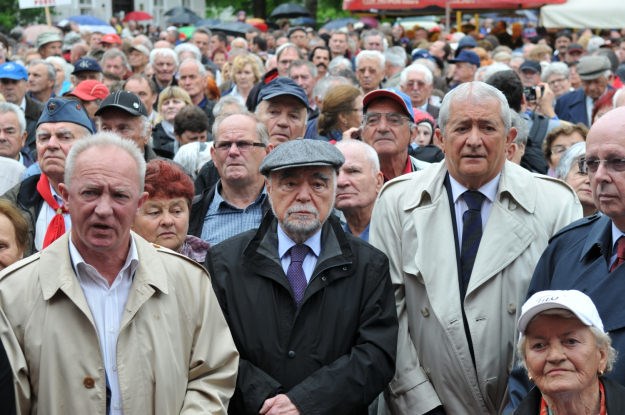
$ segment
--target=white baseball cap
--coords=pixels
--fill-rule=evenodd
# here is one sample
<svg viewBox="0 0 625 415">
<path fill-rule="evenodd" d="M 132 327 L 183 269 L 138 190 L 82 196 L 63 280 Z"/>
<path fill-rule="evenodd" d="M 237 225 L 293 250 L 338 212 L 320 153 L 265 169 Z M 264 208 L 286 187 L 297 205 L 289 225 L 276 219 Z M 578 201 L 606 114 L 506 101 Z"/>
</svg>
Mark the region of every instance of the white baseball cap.
<svg viewBox="0 0 625 415">
<path fill-rule="evenodd" d="M 517 326 L 519 332 L 524 333 L 529 323 L 535 316 L 544 311 L 552 309 L 564 309 L 569 311 L 575 315 L 581 322 L 587 326 L 592 326 L 604 331 L 601 318 L 592 300 L 585 294 L 577 290 L 546 290 L 535 293 L 524 303 Z"/>
</svg>

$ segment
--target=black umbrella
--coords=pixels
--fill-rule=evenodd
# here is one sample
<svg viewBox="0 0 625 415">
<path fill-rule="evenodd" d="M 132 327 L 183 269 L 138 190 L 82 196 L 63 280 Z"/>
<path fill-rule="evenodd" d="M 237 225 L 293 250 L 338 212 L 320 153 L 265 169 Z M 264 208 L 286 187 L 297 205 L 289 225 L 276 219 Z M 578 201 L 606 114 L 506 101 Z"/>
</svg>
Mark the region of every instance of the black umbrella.
<svg viewBox="0 0 625 415">
<path fill-rule="evenodd" d="M 256 29 L 253 26 L 247 23 L 236 21 L 231 22 L 222 22 L 208 27 L 214 31 L 219 31 L 229 35 L 238 36 L 244 36 L 248 31 Z"/>
<path fill-rule="evenodd" d="M 166 16 L 170 16 L 180 14 L 188 13 L 197 15 L 194 11 L 186 7 L 181 6 L 177 6 L 168 10 L 163 14 Z"/>
<path fill-rule="evenodd" d="M 281 18 L 293 18 L 305 16 L 311 16 L 311 12 L 304 7 L 300 5 L 291 3 L 285 3 L 275 8 L 270 15 L 270 18 L 276 19 Z"/>
<path fill-rule="evenodd" d="M 206 19 L 202 19 L 195 22 L 195 26 L 198 27 L 207 27 L 211 29 L 212 29 L 212 27 L 219 24 L 221 20 L 208 18 Z"/>
<path fill-rule="evenodd" d="M 194 25 L 198 21 L 202 19 L 194 13 L 179 13 L 181 14 L 176 14 L 169 16 L 166 20 L 168 24 L 177 25 L 177 24 L 184 25 Z"/>
</svg>

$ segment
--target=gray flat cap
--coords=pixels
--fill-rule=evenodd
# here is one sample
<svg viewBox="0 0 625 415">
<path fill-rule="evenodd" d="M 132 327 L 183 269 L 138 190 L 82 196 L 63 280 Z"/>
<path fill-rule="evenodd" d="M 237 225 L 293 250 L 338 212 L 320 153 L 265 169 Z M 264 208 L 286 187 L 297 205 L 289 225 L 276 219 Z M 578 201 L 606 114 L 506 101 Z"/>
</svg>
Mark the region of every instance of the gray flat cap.
<svg viewBox="0 0 625 415">
<path fill-rule="evenodd" d="M 343 154 L 333 145 L 325 141 L 300 138 L 280 144 L 264 158 L 259 170 L 263 175 L 268 176 L 270 172 L 291 168 L 311 166 L 329 166 L 338 169 L 345 161 Z"/>
<path fill-rule="evenodd" d="M 611 69 L 611 64 L 609 60 L 606 56 L 594 55 L 588 56 L 583 56 L 579 61 L 577 65 L 577 71 L 579 75 L 581 80 L 593 80 L 598 78 L 603 75 L 606 71 Z"/>
</svg>

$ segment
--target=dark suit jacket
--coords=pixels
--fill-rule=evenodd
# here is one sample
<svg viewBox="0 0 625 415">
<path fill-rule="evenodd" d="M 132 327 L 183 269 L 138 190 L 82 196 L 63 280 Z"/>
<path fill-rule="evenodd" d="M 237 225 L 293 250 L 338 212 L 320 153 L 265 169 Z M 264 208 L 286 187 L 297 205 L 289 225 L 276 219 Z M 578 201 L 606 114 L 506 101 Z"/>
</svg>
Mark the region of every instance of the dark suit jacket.
<svg viewBox="0 0 625 415">
<path fill-rule="evenodd" d="M 426 110 L 437 122 L 438 124 L 439 108 L 440 107 L 428 103 Z"/>
<path fill-rule="evenodd" d="M 588 127 L 589 123 L 587 112 L 586 101 L 586 96 L 582 88 L 569 92 L 557 99 L 555 109 L 555 111 L 559 119 L 575 123 L 583 123 Z"/>
<path fill-rule="evenodd" d="M 34 161 L 36 158 L 36 147 L 35 138 L 36 126 L 43 110 L 43 103 L 28 96 L 25 96 L 26 104 L 25 112 L 27 137 L 24 147 Z"/>
</svg>

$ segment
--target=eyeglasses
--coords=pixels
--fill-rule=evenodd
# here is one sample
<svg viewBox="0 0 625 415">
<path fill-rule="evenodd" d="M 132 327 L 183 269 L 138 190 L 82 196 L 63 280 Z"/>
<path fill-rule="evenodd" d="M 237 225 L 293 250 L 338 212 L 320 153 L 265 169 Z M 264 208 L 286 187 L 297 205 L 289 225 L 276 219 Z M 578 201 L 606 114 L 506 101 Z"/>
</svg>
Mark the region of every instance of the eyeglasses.
<svg viewBox="0 0 625 415">
<path fill-rule="evenodd" d="M 364 121 L 367 126 L 375 126 L 379 124 L 383 116 L 386 118 L 386 122 L 390 125 L 395 127 L 402 126 L 406 120 L 410 120 L 408 117 L 398 113 L 379 113 L 372 112 L 364 114 Z"/>
<path fill-rule="evenodd" d="M 603 160 L 595 158 L 581 158 L 578 163 L 580 173 L 588 174 L 589 173 L 596 173 L 599 167 L 602 162 L 605 164 L 605 168 L 610 172 L 625 172 L 625 158 L 611 158 Z"/>
<path fill-rule="evenodd" d="M 229 151 L 233 144 L 238 148 L 238 150 L 243 152 L 248 151 L 254 147 L 259 147 L 263 148 L 266 147 L 266 144 L 258 142 L 247 141 L 243 140 L 237 141 L 215 141 L 213 146 L 216 150 L 223 151 Z"/>
</svg>

